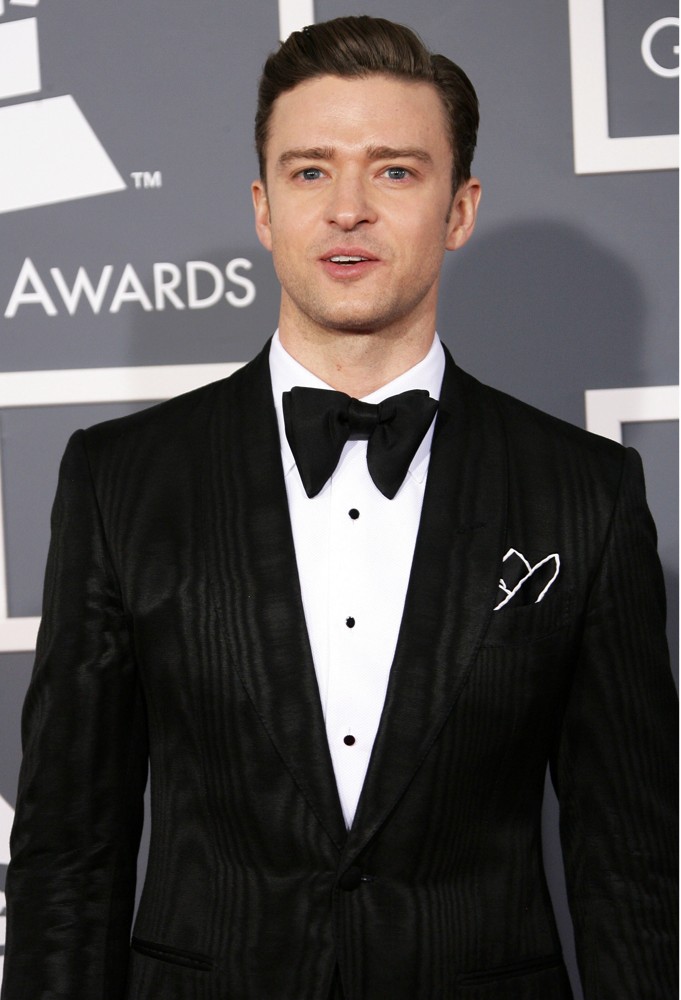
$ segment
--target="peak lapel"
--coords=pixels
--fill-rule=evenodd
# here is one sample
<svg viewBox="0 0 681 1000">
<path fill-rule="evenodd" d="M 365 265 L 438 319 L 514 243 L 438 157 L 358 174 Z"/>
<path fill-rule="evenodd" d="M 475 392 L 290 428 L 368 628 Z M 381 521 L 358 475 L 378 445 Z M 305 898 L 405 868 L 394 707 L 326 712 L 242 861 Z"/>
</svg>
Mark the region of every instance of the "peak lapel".
<svg viewBox="0 0 681 1000">
<path fill-rule="evenodd" d="M 217 611 L 234 665 L 254 707 L 284 763 L 333 843 L 341 850 L 346 834 L 331 762 L 302 603 L 281 460 L 278 430 L 272 397 L 268 345 L 254 361 L 231 377 L 222 389 L 212 417 L 210 437 L 211 462 L 206 474 L 205 496 L 208 537 L 214 539 L 208 558 Z"/>
<path fill-rule="evenodd" d="M 483 399 L 485 388 L 457 368 L 448 353 L 423 508 L 401 628 L 382 717 L 354 823 L 344 850 L 346 862 L 356 855 L 380 827 L 409 784 L 444 723 L 464 685 L 496 602 L 505 530 L 507 477 L 505 435 L 495 409 Z"/>
</svg>

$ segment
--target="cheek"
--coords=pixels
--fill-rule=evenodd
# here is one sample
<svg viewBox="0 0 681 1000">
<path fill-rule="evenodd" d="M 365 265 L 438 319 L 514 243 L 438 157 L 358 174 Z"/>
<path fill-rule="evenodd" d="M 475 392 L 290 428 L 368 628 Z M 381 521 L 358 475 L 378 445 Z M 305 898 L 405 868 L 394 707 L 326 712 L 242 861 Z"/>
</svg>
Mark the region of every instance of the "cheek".
<svg viewBox="0 0 681 1000">
<path fill-rule="evenodd" d="M 291 210 L 288 206 L 286 210 L 272 209 L 271 225 L 272 243 L 282 249 L 294 244 L 301 245 L 310 240 L 311 228 L 303 210 Z"/>
<path fill-rule="evenodd" d="M 446 239 L 447 223 L 446 218 L 449 205 L 435 206 L 431 202 L 420 206 L 415 206 L 408 214 L 400 213 L 394 218 L 394 224 L 401 230 L 402 238 L 411 247 L 428 247 L 439 246 Z"/>
<path fill-rule="evenodd" d="M 446 225 L 443 219 L 433 216 L 428 220 L 421 219 L 418 227 L 412 230 L 411 234 L 405 237 L 404 243 L 408 256 L 415 268 L 423 270 L 432 270 L 433 266 L 438 266 L 444 254 L 446 235 Z"/>
</svg>

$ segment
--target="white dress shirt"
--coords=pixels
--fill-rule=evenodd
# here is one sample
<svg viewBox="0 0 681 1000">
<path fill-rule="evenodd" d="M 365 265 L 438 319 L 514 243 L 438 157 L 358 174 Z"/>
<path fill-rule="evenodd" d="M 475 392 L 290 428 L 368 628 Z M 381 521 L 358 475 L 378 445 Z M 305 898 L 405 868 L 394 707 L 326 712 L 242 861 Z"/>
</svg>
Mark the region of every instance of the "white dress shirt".
<svg viewBox="0 0 681 1000">
<path fill-rule="evenodd" d="M 384 497 L 371 481 L 366 464 L 367 441 L 347 441 L 335 472 L 317 497 L 307 498 L 285 432 L 281 395 L 295 386 L 332 388 L 303 367 L 285 351 L 276 332 L 270 349 L 270 369 L 281 444 L 281 453 L 305 617 L 339 795 L 347 828 L 352 824 L 382 712 L 404 606 L 425 489 L 434 421 L 417 450 L 401 488 L 392 501 Z M 412 389 L 425 389 L 438 400 L 446 361 L 437 333 L 429 352 L 419 364 L 363 399 L 376 404 L 389 396 Z"/>
</svg>

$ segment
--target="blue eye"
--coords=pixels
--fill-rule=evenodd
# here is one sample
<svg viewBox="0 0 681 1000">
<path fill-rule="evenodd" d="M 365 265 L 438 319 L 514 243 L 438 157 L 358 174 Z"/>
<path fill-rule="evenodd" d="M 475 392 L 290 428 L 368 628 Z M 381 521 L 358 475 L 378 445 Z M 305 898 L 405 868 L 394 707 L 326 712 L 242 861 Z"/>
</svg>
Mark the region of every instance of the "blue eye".
<svg viewBox="0 0 681 1000">
<path fill-rule="evenodd" d="M 397 180 L 403 180 L 409 175 L 409 171 L 405 168 L 397 167 L 391 167 L 387 168 L 386 172 L 390 179 Z"/>
<path fill-rule="evenodd" d="M 301 176 L 303 180 L 310 181 L 318 179 L 321 175 L 321 170 L 318 168 L 306 168 L 301 170 L 299 175 Z"/>
</svg>

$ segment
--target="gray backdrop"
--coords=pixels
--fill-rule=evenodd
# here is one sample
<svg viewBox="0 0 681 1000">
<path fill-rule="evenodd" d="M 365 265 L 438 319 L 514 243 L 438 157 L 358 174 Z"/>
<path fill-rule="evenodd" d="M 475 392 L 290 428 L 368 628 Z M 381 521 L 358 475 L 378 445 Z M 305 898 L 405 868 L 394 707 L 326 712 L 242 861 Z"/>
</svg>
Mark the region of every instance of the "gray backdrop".
<svg viewBox="0 0 681 1000">
<path fill-rule="evenodd" d="M 253 233 L 248 186 L 256 170 L 250 135 L 258 70 L 280 35 L 279 5 L 272 0 L 246 6 L 235 2 L 159 0 L 93 6 L 85 0 L 0 0 L 0 685 L 0 887 L 2 891 L 19 761 L 19 714 L 28 679 L 48 536 L 48 520 L 59 457 L 71 430 L 131 409 L 210 373 L 187 365 L 247 361 L 273 331 L 279 294 L 269 260 Z M 353 13 L 383 15 L 416 27 L 428 44 L 464 65 L 480 93 L 482 123 L 475 169 L 485 188 L 478 229 L 471 243 L 445 263 L 438 330 L 460 363 L 482 379 L 574 423 L 585 425 L 585 390 L 666 386 L 677 381 L 676 217 L 677 179 L 656 137 L 676 132 L 678 4 L 664 0 L 559 0 L 547 5 L 525 0 L 421 0 L 417 16 L 408 0 L 281 0 L 282 25 Z M 645 398 L 639 393 L 601 396 L 623 440 L 643 453 L 670 597 L 670 640 L 675 651 L 678 616 L 678 537 L 676 523 L 678 412 L 666 393 L 657 390 Z M 547 865 L 570 962 L 571 944 L 555 830 L 556 804 L 549 793 L 546 811 Z M 607 131 L 597 136 L 583 114 L 572 121 L 572 87 L 580 79 L 592 104 L 607 101 Z M 587 134 L 591 162 L 577 175 L 573 159 L 573 137 Z M 588 53 L 603 18 L 602 67 Z M 622 151 L 622 161 L 605 168 L 602 148 Z M 95 372 L 144 366 L 146 373 Z M 5 929 L 0 895 L 0 962 Z M 184 366 L 172 372 L 146 366 Z"/>
</svg>

